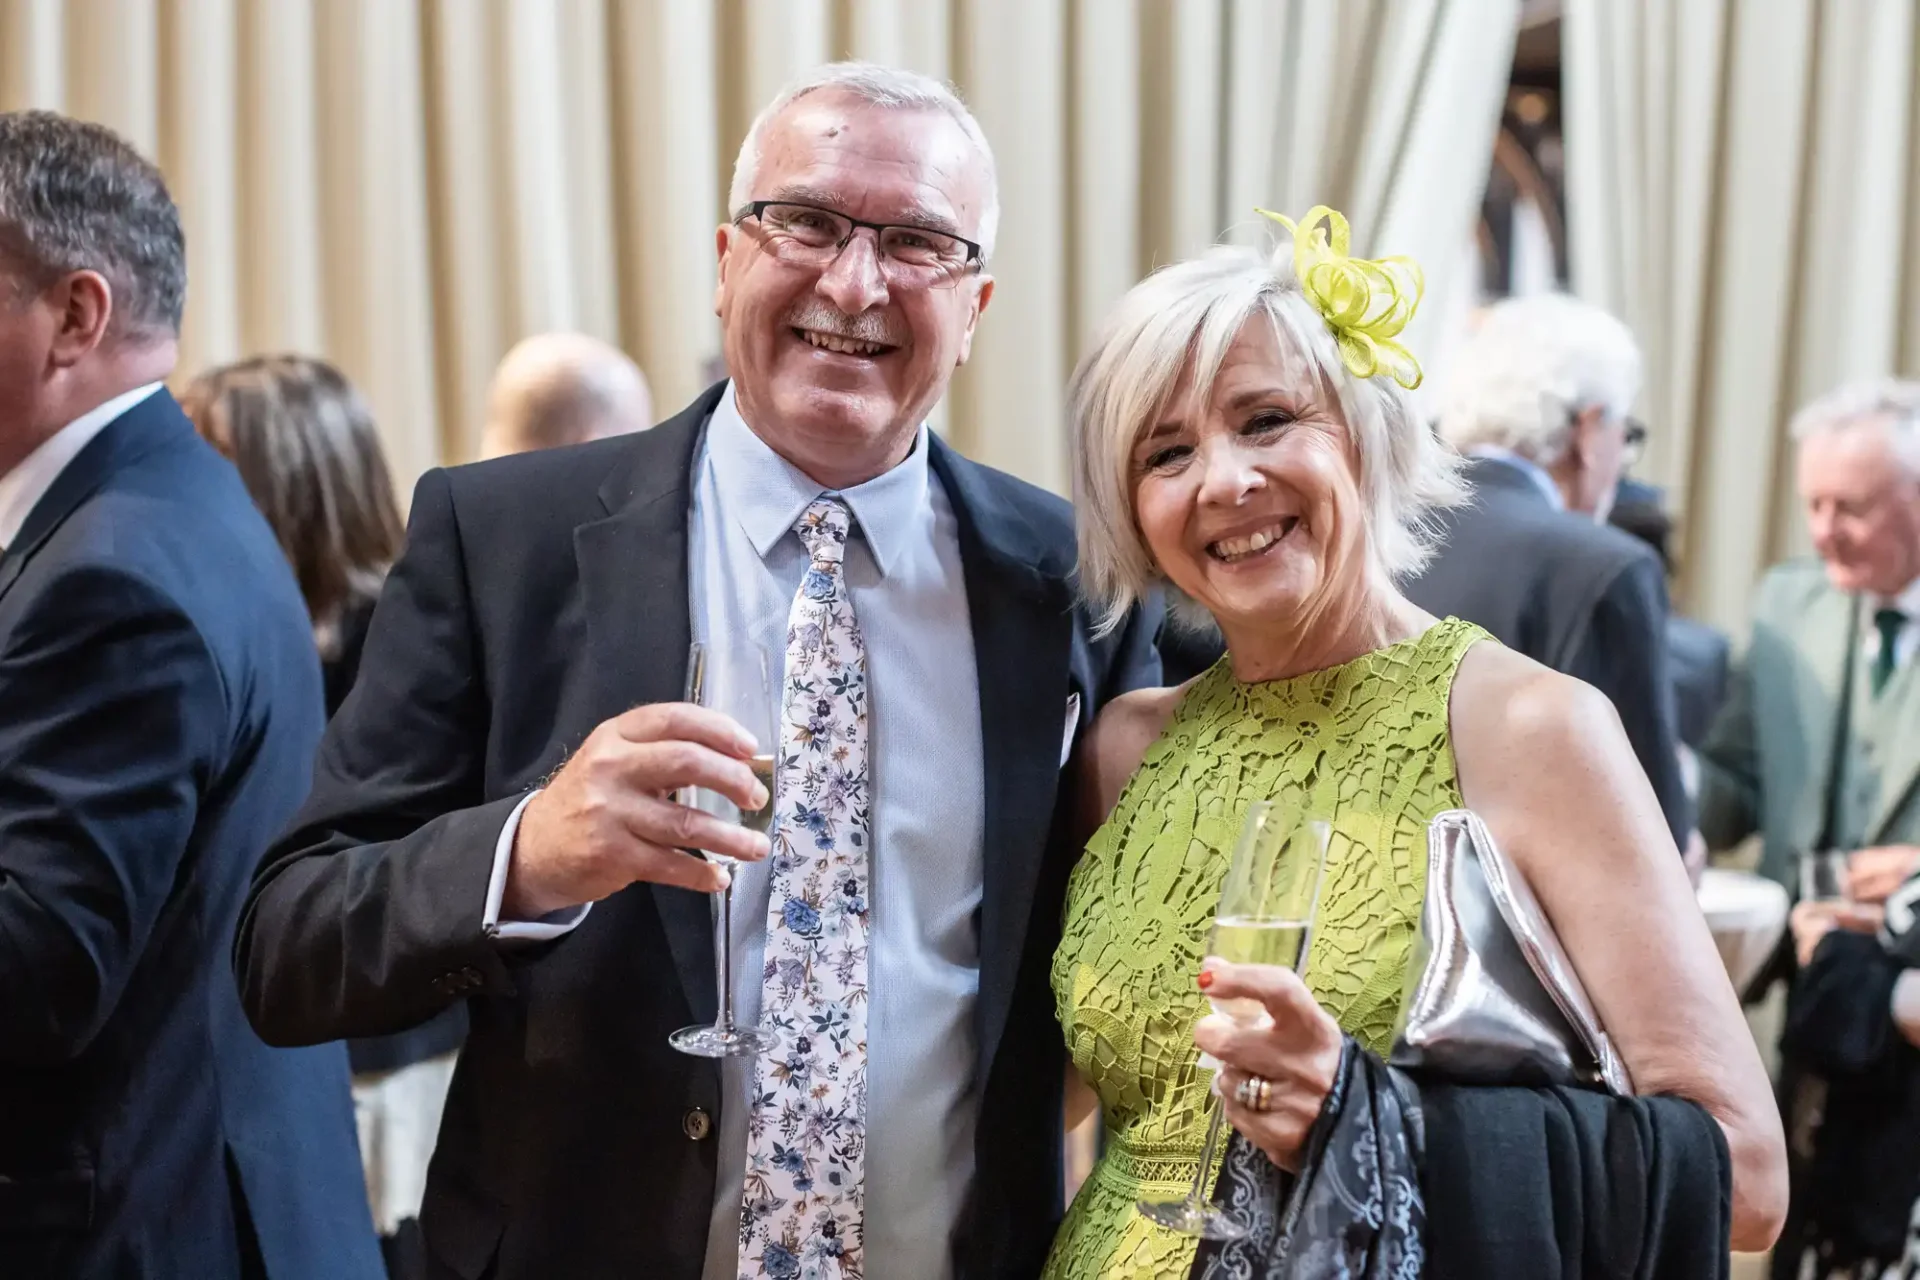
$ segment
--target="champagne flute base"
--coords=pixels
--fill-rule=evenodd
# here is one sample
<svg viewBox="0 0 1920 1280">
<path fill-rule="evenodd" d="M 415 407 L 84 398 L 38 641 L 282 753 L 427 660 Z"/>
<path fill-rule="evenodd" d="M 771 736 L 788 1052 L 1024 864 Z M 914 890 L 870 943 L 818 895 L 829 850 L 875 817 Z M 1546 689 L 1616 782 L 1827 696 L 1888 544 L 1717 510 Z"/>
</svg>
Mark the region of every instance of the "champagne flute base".
<svg viewBox="0 0 1920 1280">
<path fill-rule="evenodd" d="M 677 1051 L 691 1055 L 710 1058 L 751 1057 L 771 1049 L 779 1042 L 773 1033 L 750 1027 L 696 1026 L 681 1029 L 669 1036 L 669 1044 Z"/>
<path fill-rule="evenodd" d="M 1163 1202 L 1140 1201 L 1137 1206 L 1142 1215 L 1157 1224 L 1185 1235 L 1208 1240 L 1235 1240 L 1247 1235 L 1247 1227 L 1237 1219 L 1210 1204 L 1192 1204 L 1187 1201 Z"/>
</svg>

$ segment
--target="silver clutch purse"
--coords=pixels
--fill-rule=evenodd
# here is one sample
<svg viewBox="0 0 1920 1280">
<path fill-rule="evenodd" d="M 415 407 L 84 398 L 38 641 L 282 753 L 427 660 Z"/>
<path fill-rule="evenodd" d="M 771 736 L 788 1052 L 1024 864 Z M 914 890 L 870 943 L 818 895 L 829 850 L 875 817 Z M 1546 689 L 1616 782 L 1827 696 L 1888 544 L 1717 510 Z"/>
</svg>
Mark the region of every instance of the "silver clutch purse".
<svg viewBox="0 0 1920 1280">
<path fill-rule="evenodd" d="M 1429 825 L 1427 894 L 1390 1057 L 1392 1065 L 1426 1070 L 1458 1083 L 1598 1086 L 1624 1097 L 1633 1093 L 1630 1077 L 1594 1012 L 1574 970 L 1527 884 L 1496 844 L 1482 820 L 1464 808 L 1439 814 Z"/>
</svg>

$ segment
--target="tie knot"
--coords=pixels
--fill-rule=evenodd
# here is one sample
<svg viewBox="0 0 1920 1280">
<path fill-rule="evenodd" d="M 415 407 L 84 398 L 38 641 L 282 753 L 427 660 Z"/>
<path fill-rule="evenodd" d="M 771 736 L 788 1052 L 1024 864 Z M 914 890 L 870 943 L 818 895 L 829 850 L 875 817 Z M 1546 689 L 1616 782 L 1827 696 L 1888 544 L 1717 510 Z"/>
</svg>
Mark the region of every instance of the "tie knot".
<svg viewBox="0 0 1920 1280">
<path fill-rule="evenodd" d="M 1907 615 L 1900 609 L 1888 607 L 1877 610 L 1873 618 L 1875 626 L 1884 642 L 1890 644 L 1897 638 L 1907 621 Z"/>
<path fill-rule="evenodd" d="M 823 496 L 810 504 L 794 528 L 816 566 L 837 568 L 843 564 L 846 544 L 851 524 L 851 513 L 845 502 L 837 498 Z"/>
</svg>

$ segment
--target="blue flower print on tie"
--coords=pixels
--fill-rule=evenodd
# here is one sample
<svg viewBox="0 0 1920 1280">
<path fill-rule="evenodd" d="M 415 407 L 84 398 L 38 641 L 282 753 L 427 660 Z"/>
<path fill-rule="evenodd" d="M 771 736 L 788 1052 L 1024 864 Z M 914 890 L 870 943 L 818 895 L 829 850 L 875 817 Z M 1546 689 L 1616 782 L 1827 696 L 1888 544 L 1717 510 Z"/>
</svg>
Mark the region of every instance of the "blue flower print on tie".
<svg viewBox="0 0 1920 1280">
<path fill-rule="evenodd" d="M 778 1243 L 768 1242 L 763 1259 L 764 1273 L 768 1280 L 800 1280 L 800 1261 L 794 1254 Z"/>
<path fill-rule="evenodd" d="M 821 921 L 818 911 L 810 904 L 800 898 L 789 898 L 785 905 L 782 914 L 784 923 L 791 932 L 803 938 L 812 938 L 818 936 Z"/>
<path fill-rule="evenodd" d="M 831 599 L 836 589 L 832 575 L 820 569 L 810 567 L 806 573 L 801 589 L 806 598 L 815 601 L 827 601 Z"/>
</svg>

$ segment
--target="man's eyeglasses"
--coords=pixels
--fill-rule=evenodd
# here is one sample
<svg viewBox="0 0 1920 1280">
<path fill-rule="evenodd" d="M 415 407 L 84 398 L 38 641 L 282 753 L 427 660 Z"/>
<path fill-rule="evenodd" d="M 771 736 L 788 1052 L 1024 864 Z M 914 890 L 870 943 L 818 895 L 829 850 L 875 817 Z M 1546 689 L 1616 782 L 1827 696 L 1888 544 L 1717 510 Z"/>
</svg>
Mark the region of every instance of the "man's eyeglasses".
<svg viewBox="0 0 1920 1280">
<path fill-rule="evenodd" d="M 868 222 L 807 204 L 775 201 L 754 201 L 734 219 L 737 226 L 752 218 L 759 224 L 768 251 L 782 261 L 804 266 L 824 268 L 834 262 L 860 228 L 875 233 L 878 266 L 889 287 L 902 289 L 951 288 L 982 265 L 980 245 L 962 237 L 922 227 Z"/>
<path fill-rule="evenodd" d="M 1625 421 L 1623 440 L 1623 461 L 1625 466 L 1632 467 L 1643 457 L 1649 434 L 1646 426 L 1636 418 L 1628 417 Z"/>
</svg>

